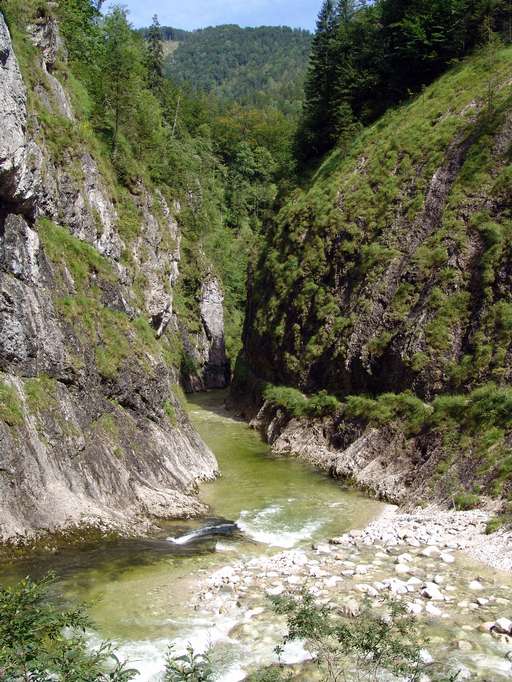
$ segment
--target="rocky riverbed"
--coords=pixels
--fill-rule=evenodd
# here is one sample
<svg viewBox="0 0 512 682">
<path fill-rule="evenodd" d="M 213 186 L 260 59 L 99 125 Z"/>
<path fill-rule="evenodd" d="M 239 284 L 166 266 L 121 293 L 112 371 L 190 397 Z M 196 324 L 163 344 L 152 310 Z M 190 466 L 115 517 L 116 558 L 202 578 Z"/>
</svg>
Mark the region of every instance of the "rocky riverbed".
<svg viewBox="0 0 512 682">
<path fill-rule="evenodd" d="M 490 569 L 482 560 L 495 567 L 511 570 L 511 544 L 509 534 L 483 535 L 488 515 L 483 511 L 451 512 L 424 510 L 409 514 L 399 513 L 395 507 L 388 507 L 381 516 L 363 530 L 355 530 L 319 544 L 278 553 L 236 560 L 203 578 L 193 606 L 202 616 L 214 619 L 229 618 L 233 624 L 228 637 L 246 646 L 248 670 L 256 664 L 249 652 L 257 652 L 259 663 L 275 660 L 271 651 L 285 631 L 285 625 L 272 613 L 271 596 L 300 591 L 305 587 L 321 602 L 342 608 L 346 614 L 355 617 L 364 599 L 368 597 L 375 608 L 382 608 L 389 596 L 404 602 L 409 612 L 417 619 L 418 627 L 425 637 L 425 661 L 439 661 L 460 674 L 457 679 L 500 680 L 512 677 L 512 595 L 512 580 L 507 573 Z M 308 660 L 311 656 L 300 642 L 284 651 L 284 661 L 290 663 Z M 245 679 L 245 670 L 240 669 L 232 679 Z"/>
</svg>

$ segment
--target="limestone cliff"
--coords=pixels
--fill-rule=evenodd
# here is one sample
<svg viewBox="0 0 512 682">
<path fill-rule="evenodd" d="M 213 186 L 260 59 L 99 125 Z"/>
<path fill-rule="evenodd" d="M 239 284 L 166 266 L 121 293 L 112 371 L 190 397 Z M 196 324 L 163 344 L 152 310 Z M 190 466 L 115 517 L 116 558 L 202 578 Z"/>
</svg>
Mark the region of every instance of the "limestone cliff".
<svg viewBox="0 0 512 682">
<path fill-rule="evenodd" d="M 396 497 L 404 498 L 403 489 L 448 500 L 462 493 L 475 497 L 482 492 L 505 497 L 510 493 L 511 429 L 508 387 L 512 371 L 511 268 L 512 167 L 511 48 L 476 55 L 456 67 L 418 97 L 363 131 L 350 145 L 329 155 L 305 188 L 297 191 L 282 209 L 270 230 L 252 285 L 245 332 L 245 380 L 252 373 L 253 381 L 296 388 L 309 395 L 322 390 L 339 397 L 339 410 L 320 428 L 319 451 L 329 450 L 327 469 L 356 478 L 382 496 L 393 497 L 393 486 L 384 482 L 400 472 Z M 279 450 L 300 451 L 299 438 L 292 438 L 292 405 L 285 420 L 271 422 L 276 413 L 262 415 L 264 424 L 274 423 L 272 438 Z M 278 437 L 288 428 L 288 444 Z M 366 479 L 360 472 L 374 468 Z"/>
<path fill-rule="evenodd" d="M 88 526 L 132 532 L 147 526 L 152 518 L 187 516 L 205 511 L 194 495 L 197 481 L 216 476 L 216 459 L 192 428 L 178 398 L 180 353 L 179 322 L 173 309 L 173 289 L 179 276 L 180 251 L 179 206 L 156 189 L 140 184 L 129 191 L 118 186 L 85 124 L 78 120 L 64 82 L 54 68 L 57 59 L 66 60 L 56 21 L 45 15 L 27 29 L 37 50 L 37 63 L 32 65 L 30 84 L 24 81 L 7 26 L 0 12 L 0 321 L 0 541 L 12 541 L 34 537 L 45 532 Z M 212 348 L 206 354 L 222 354 L 222 302 L 217 295 L 214 311 L 205 310 L 205 330 L 211 330 Z M 50 125 L 58 120 L 59 130 L 69 130 L 69 142 L 56 148 Z"/>
</svg>

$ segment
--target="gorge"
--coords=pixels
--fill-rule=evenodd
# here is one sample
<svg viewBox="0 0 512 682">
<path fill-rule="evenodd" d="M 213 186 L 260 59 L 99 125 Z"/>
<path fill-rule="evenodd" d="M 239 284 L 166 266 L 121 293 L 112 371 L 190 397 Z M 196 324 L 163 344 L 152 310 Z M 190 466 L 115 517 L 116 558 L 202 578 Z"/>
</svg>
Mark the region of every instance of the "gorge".
<svg viewBox="0 0 512 682">
<path fill-rule="evenodd" d="M 401 603 L 423 642 L 416 663 L 428 679 L 509 679 L 511 673 L 512 615 L 511 450 L 512 426 L 511 353 L 512 61 L 506 3 L 498 3 L 489 17 L 457 0 L 467 35 L 456 34 L 436 2 L 420 16 L 447 30 L 450 54 L 414 43 L 415 67 L 407 73 L 409 41 L 392 32 L 411 28 L 410 15 L 399 23 L 400 1 L 360 4 L 324 2 L 314 42 L 302 118 L 295 98 L 303 67 L 289 68 L 292 85 L 271 86 L 277 104 L 251 108 L 264 94 L 246 93 L 243 68 L 234 81 L 244 92 L 243 103 L 214 99 L 210 77 L 207 98 L 172 80 L 172 61 L 164 68 L 158 23 L 142 33 L 133 31 L 121 7 L 100 14 L 96 2 L 0 1 L 0 583 L 9 586 L 56 571 L 51 598 L 58 603 L 90 602 L 94 627 L 86 630 L 89 648 L 110 639 L 141 681 L 162 681 L 168 647 L 210 653 L 215 670 L 206 680 L 332 679 L 308 637 L 287 638 L 284 612 L 273 611 L 270 599 L 308 590 L 318 604 L 356 623 L 367 599 L 378 614 L 385 613 L 390 598 Z M 282 30 L 283 40 L 297 40 L 301 61 L 308 35 Z M 477 24 L 488 28 L 482 41 L 470 40 Z M 382 43 L 390 54 L 358 52 L 368 42 L 374 51 Z M 353 46 L 351 69 L 339 65 Z M 385 69 L 403 69 L 403 84 Z M 361 73 L 363 84 L 340 80 Z"/>
</svg>

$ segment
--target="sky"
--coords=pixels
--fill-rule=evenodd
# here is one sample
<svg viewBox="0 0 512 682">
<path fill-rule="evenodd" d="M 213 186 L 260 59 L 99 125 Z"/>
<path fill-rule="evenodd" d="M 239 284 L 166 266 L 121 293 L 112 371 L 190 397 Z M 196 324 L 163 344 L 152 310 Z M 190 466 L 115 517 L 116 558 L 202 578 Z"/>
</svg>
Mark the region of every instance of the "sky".
<svg viewBox="0 0 512 682">
<path fill-rule="evenodd" d="M 120 4 L 129 9 L 131 22 L 137 27 L 150 25 L 154 13 L 158 15 L 160 24 L 189 30 L 219 24 L 234 23 L 243 26 L 274 25 L 286 25 L 294 27 L 313 29 L 322 0 L 121 0 Z"/>
</svg>

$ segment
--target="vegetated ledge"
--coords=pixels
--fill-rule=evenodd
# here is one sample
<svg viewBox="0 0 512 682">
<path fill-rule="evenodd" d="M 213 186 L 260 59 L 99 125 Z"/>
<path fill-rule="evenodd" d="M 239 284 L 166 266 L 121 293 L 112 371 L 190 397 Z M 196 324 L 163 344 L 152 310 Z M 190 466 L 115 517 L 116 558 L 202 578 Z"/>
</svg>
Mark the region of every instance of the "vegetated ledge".
<svg viewBox="0 0 512 682">
<path fill-rule="evenodd" d="M 512 424 L 512 389 L 488 383 L 462 395 L 440 395 L 428 404 L 408 391 L 399 394 L 387 393 L 375 397 L 349 396 L 341 400 L 324 392 L 307 397 L 295 388 L 274 386 L 258 381 L 250 372 L 245 374 L 242 390 L 253 402 L 243 411 L 276 453 L 300 458 L 327 472 L 335 478 L 349 482 L 379 499 L 410 508 L 423 503 L 433 502 L 443 507 L 465 510 L 483 506 L 500 513 L 502 522 L 508 519 L 511 490 L 512 456 L 509 443 Z M 239 380 L 233 387 L 238 396 L 242 387 Z M 500 521 L 492 521 L 488 530 L 495 530 Z"/>
</svg>

